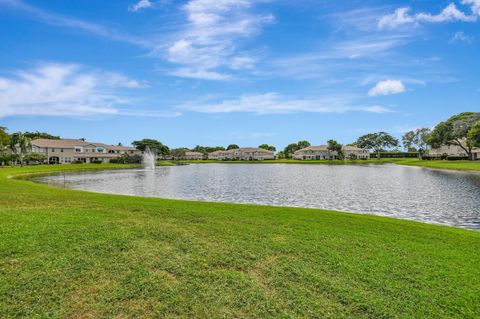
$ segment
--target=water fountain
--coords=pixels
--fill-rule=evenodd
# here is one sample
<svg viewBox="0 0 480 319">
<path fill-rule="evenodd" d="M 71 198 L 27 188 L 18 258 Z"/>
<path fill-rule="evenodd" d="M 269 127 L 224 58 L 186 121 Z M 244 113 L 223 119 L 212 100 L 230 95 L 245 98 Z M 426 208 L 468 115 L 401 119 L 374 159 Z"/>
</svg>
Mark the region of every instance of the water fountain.
<svg viewBox="0 0 480 319">
<path fill-rule="evenodd" d="M 156 155 L 154 151 L 147 147 L 145 151 L 143 153 L 143 164 L 145 169 L 151 170 L 155 170 L 156 162 Z"/>
</svg>

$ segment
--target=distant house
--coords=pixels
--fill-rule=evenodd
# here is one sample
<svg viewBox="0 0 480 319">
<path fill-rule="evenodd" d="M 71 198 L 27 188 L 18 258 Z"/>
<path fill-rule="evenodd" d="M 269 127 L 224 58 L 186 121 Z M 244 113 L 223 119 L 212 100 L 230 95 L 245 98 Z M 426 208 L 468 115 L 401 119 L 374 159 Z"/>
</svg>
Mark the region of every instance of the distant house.
<svg viewBox="0 0 480 319">
<path fill-rule="evenodd" d="M 274 151 L 271 151 L 259 148 L 240 148 L 238 149 L 233 149 L 225 151 L 216 151 L 208 154 L 208 159 L 215 160 L 270 160 L 275 159 Z"/>
<path fill-rule="evenodd" d="M 213 160 L 222 160 L 231 159 L 230 157 L 231 153 L 230 151 L 220 150 L 216 151 L 215 151 L 208 154 L 208 159 Z"/>
<path fill-rule="evenodd" d="M 204 157 L 203 153 L 197 152 L 186 152 L 184 156 L 183 157 L 184 160 L 202 160 Z"/>
<path fill-rule="evenodd" d="M 327 145 L 323 145 L 319 146 L 310 146 L 300 150 L 296 151 L 293 156 L 294 159 L 305 160 L 333 160 L 338 158 L 338 152 L 329 150 Z"/>
<path fill-rule="evenodd" d="M 268 150 L 260 148 L 241 148 L 237 149 L 233 149 L 228 152 L 231 152 L 232 159 L 239 160 L 271 160 L 275 159 L 275 156 L 273 151 Z"/>
<path fill-rule="evenodd" d="M 348 159 L 359 159 L 366 160 L 370 159 L 370 151 L 367 149 L 359 148 L 355 146 L 344 146 L 342 149 L 345 158 Z"/>
<path fill-rule="evenodd" d="M 97 162 L 108 163 L 113 158 L 119 157 L 125 154 L 134 155 L 141 155 L 142 153 L 134 147 L 116 146 L 100 143 L 88 142 L 83 140 L 71 139 L 49 140 L 51 139 L 36 139 L 31 142 L 31 152 L 45 155 L 48 164 L 66 164 L 74 162 L 81 162 L 88 163 Z"/>
<path fill-rule="evenodd" d="M 445 156 L 456 157 L 463 157 L 467 158 L 468 156 L 466 152 L 460 146 L 456 145 L 442 145 L 441 147 L 437 148 L 431 148 L 429 151 L 429 156 L 435 158 L 440 158 Z"/>
<path fill-rule="evenodd" d="M 435 158 L 439 158 L 448 156 L 449 157 L 468 158 L 468 154 L 467 153 L 464 149 L 457 145 L 442 145 L 441 147 L 435 148 L 431 148 L 428 153 L 429 156 Z M 472 151 L 472 156 L 473 160 L 479 160 L 480 158 L 480 148 L 474 148 Z M 465 145 L 465 140 L 463 140 L 461 145 Z"/>
</svg>

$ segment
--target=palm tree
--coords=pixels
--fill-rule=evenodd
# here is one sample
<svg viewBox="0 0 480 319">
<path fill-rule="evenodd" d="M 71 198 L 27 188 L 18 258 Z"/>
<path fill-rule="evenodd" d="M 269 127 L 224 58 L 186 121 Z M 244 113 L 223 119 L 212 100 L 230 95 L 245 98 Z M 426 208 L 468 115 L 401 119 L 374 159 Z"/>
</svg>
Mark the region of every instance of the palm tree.
<svg viewBox="0 0 480 319">
<path fill-rule="evenodd" d="M 7 161 L 6 158 L 6 148 L 3 144 L 1 140 L 0 143 L 0 166 L 3 166 L 6 161 Z"/>
<path fill-rule="evenodd" d="M 10 144 L 9 146 L 13 154 L 18 155 L 21 165 L 23 165 L 25 155 L 28 153 L 31 147 L 31 139 L 20 132 L 18 132 L 11 135 Z"/>
</svg>

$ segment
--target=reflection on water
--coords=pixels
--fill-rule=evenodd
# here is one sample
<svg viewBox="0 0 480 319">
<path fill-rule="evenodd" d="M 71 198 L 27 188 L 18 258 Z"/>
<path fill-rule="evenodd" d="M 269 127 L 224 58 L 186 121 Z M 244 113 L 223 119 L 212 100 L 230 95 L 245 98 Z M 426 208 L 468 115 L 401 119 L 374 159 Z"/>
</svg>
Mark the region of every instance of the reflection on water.
<svg viewBox="0 0 480 319">
<path fill-rule="evenodd" d="M 67 174 L 64 182 L 64 175 L 36 177 L 36 181 L 62 187 L 105 193 L 206 201 L 214 201 L 319 208 L 379 215 L 475 229 L 480 229 L 480 174 L 472 173 L 429 170 L 417 167 L 407 167 L 391 165 L 340 166 L 326 165 L 264 164 L 259 165 L 245 164 L 203 164 L 197 165 L 170 167 L 159 167 L 156 171 L 146 170 L 122 170 Z"/>
</svg>

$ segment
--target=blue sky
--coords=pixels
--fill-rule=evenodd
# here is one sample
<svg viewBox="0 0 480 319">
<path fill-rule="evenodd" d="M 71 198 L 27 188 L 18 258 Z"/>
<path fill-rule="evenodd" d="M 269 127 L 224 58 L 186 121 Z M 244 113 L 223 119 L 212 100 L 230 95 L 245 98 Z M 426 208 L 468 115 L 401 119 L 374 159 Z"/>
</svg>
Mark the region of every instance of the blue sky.
<svg viewBox="0 0 480 319">
<path fill-rule="evenodd" d="M 432 126 L 460 111 L 480 111 L 480 0 L 420 1 L 224 0 L 184 0 L 78 1 L 0 0 L 0 125 L 8 127 L 11 132 L 21 130 L 41 130 L 66 137 L 127 144 L 134 140 L 146 137 L 158 139 L 172 147 L 203 145 L 227 145 L 233 142 L 245 147 L 268 143 L 281 148 L 292 142 L 306 138 L 313 144 L 323 144 L 331 137 L 348 144 L 364 133 L 385 130 L 397 136 L 410 129 Z"/>
</svg>

